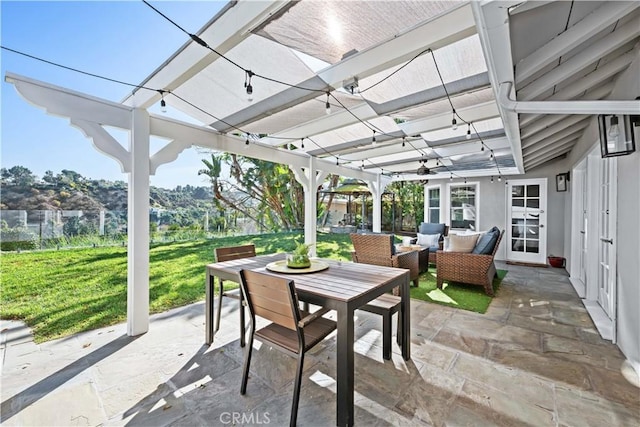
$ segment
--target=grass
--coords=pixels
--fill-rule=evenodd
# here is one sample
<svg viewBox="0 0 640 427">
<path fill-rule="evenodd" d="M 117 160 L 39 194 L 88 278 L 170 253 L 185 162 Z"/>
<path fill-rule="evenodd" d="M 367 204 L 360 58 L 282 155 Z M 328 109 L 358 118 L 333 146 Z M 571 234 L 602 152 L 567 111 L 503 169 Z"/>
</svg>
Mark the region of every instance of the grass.
<svg viewBox="0 0 640 427">
<path fill-rule="evenodd" d="M 431 268 L 426 272 L 421 274 L 420 279 L 419 286 L 410 288 L 411 298 L 412 298 L 476 312 L 481 313 L 485 313 L 493 298 L 485 294 L 483 286 L 470 285 L 459 283 L 453 283 L 443 282 L 443 290 L 437 289 L 436 276 L 436 270 Z M 505 270 L 497 270 L 498 277 L 494 279 L 493 286 L 494 292 L 497 292 L 501 282 L 507 273 Z"/>
<path fill-rule="evenodd" d="M 33 330 L 35 342 L 45 341 L 126 321 L 127 285 L 127 247 L 100 247 L 95 248 L 14 253 L 3 253 L 1 261 L 2 289 L 0 296 L 0 318 L 24 321 Z M 214 261 L 213 248 L 218 247 L 254 243 L 258 254 L 265 254 L 292 251 L 302 238 L 300 233 L 277 233 L 260 235 L 228 237 L 197 241 L 155 244 L 150 245 L 150 313 L 156 313 L 204 299 L 204 266 Z M 318 233 L 317 254 L 321 257 L 349 260 L 352 247 L 348 234 L 328 234 Z"/>
<path fill-rule="evenodd" d="M 0 318 L 24 321 L 32 330 L 37 343 L 126 321 L 127 287 L 127 247 L 100 247 L 92 248 L 11 253 L 2 253 L 1 263 L 2 287 L 0 294 Z M 226 237 L 197 241 L 151 244 L 150 249 L 150 313 L 156 313 L 203 300 L 205 296 L 204 283 L 204 266 L 214 261 L 213 251 L 215 247 L 230 246 L 253 243 L 258 254 L 266 254 L 293 251 L 302 237 L 300 233 L 275 233 L 259 235 Z M 411 297 L 480 312 L 485 312 L 491 299 L 483 294 L 482 287 L 448 286 L 442 291 L 436 289 L 434 271 L 421 275 L 420 288 L 411 288 Z M 318 233 L 316 252 L 319 257 L 350 260 L 352 245 L 348 234 Z M 229 287 L 238 285 L 229 283 Z"/>
</svg>

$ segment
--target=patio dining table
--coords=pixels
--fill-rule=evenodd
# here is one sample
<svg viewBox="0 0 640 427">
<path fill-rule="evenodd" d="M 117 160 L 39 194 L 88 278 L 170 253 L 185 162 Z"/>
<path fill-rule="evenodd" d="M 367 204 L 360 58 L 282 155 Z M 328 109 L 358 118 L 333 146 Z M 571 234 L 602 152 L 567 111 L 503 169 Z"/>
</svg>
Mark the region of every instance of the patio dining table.
<svg viewBox="0 0 640 427">
<path fill-rule="evenodd" d="M 291 274 L 269 271 L 269 273 L 294 280 L 296 291 L 301 301 L 335 310 L 337 314 L 337 366 L 336 370 L 337 392 L 337 411 L 336 418 L 338 426 L 352 426 L 354 421 L 354 311 L 363 305 L 398 286 L 401 287 L 401 309 L 404 331 L 402 335 L 402 355 L 405 360 L 410 360 L 410 316 L 409 271 L 404 269 L 322 259 L 330 267 L 325 270 L 307 274 Z M 243 269 L 265 271 L 268 263 L 284 259 L 284 254 L 251 257 L 206 265 L 206 307 L 205 338 L 206 344 L 212 344 L 214 337 L 214 295 L 215 277 L 232 281 L 239 282 L 239 271 Z"/>
</svg>

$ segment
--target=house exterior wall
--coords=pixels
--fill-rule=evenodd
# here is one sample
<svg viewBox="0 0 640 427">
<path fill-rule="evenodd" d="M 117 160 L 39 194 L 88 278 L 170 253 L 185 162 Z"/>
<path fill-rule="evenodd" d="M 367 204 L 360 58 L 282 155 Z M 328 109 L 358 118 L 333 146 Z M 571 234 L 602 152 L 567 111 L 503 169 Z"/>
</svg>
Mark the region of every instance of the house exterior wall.
<svg viewBox="0 0 640 427">
<path fill-rule="evenodd" d="M 563 159 L 533 170 L 527 174 L 504 177 L 502 182 L 498 182 L 496 176 L 493 183 L 490 182 L 490 177 L 470 178 L 468 182 L 479 182 L 479 205 L 477 215 L 478 219 L 477 230 L 487 230 L 495 225 L 506 233 L 507 227 L 507 199 L 505 179 L 524 179 L 547 178 L 547 225 L 547 254 L 553 254 L 557 256 L 567 256 L 568 248 L 565 252 L 565 205 L 570 202 L 570 192 L 555 192 L 555 174 L 567 172 L 569 168 L 567 160 Z M 507 240 L 505 235 L 495 256 L 496 260 L 506 260 L 506 254 Z M 440 182 L 441 194 L 447 191 L 449 180 Z M 463 182 L 460 180 L 452 180 L 453 184 Z M 439 184 L 434 180 L 431 186 Z M 444 200 L 448 200 L 448 196 L 443 196 Z M 445 209 L 448 204 L 444 203 Z"/>
<path fill-rule="evenodd" d="M 631 155 L 619 157 L 617 161 L 617 216 L 617 235 L 614 237 L 617 245 L 617 344 L 636 371 L 640 374 L 640 311 L 638 307 L 640 301 L 640 153 L 637 151 Z M 609 99 L 633 99 L 640 95 L 640 52 L 637 52 L 634 62 L 619 78 Z M 597 118 L 595 115 L 581 138 L 573 149 L 569 158 L 570 165 L 574 166 L 585 157 L 588 152 L 598 145 L 598 131 Z M 571 244 L 571 235 L 565 237 L 565 247 L 569 248 Z M 570 205 L 566 225 L 569 230 L 571 224 Z M 637 150 L 640 141 L 636 141 Z"/>
</svg>

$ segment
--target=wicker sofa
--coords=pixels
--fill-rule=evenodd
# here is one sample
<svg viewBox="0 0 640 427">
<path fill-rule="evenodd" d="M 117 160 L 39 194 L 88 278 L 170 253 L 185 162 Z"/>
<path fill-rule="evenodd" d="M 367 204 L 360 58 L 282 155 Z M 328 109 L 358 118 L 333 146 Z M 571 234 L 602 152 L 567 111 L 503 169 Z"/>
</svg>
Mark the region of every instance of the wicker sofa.
<svg viewBox="0 0 640 427">
<path fill-rule="evenodd" d="M 441 250 L 437 252 L 437 287 L 442 290 L 443 281 L 457 282 L 483 286 L 486 294 L 492 296 L 494 295 L 493 288 L 493 280 L 496 274 L 496 270 L 494 262 L 494 257 L 504 233 L 503 229 L 499 235 L 491 253 L 489 254 L 480 254 L 456 252 L 449 252 Z"/>
<path fill-rule="evenodd" d="M 419 258 L 418 251 L 414 251 L 394 253 L 394 235 L 388 234 L 365 234 L 351 233 L 350 235 L 354 248 L 352 255 L 352 259 L 354 262 L 393 267 L 404 268 L 410 270 L 410 279 L 417 288 L 419 281 Z"/>
</svg>

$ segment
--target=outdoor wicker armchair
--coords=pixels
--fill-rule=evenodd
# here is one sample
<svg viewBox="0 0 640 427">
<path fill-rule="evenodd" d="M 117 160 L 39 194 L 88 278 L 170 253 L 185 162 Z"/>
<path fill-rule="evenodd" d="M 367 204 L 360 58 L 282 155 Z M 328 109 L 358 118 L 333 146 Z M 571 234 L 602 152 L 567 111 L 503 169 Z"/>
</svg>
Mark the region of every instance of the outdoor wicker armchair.
<svg viewBox="0 0 640 427">
<path fill-rule="evenodd" d="M 437 251 L 437 287 L 442 290 L 443 281 L 456 282 L 483 286 L 486 294 L 492 296 L 494 295 L 493 288 L 493 280 L 496 274 L 496 270 L 494 262 L 494 257 L 504 233 L 503 229 L 499 235 L 491 253 L 489 254 L 481 254 L 441 251 Z"/>
<path fill-rule="evenodd" d="M 354 248 L 352 255 L 352 259 L 354 262 L 393 267 L 410 269 L 410 279 L 417 288 L 419 281 L 419 263 L 418 252 L 414 251 L 395 253 L 394 236 L 390 234 L 365 234 L 351 233 L 350 235 Z"/>
</svg>

